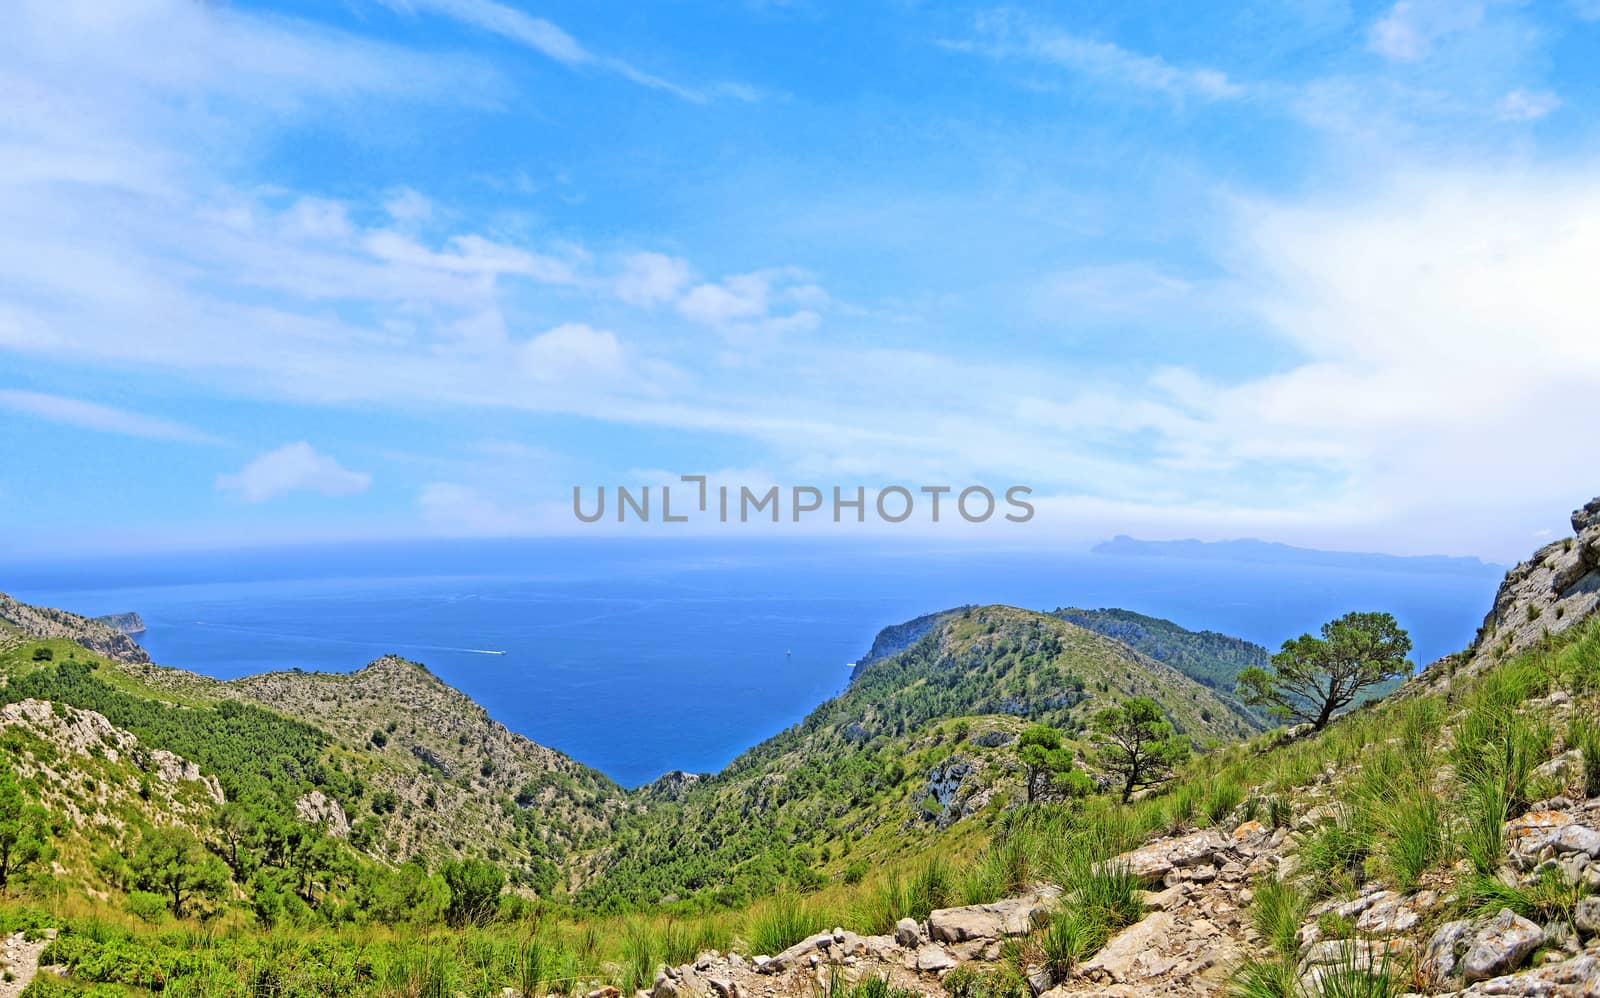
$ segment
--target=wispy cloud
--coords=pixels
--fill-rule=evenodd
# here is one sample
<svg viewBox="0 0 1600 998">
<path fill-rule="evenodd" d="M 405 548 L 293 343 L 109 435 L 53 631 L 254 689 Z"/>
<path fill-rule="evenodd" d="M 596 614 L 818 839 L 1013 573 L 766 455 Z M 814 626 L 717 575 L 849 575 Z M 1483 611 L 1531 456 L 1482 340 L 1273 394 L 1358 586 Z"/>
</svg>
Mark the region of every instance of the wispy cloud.
<svg viewBox="0 0 1600 998">
<path fill-rule="evenodd" d="M 1550 91 L 1532 91 L 1517 89 L 1506 94 L 1496 105 L 1497 116 L 1503 120 L 1514 121 L 1533 121 L 1542 119 L 1560 108 L 1563 102 L 1560 97 Z"/>
<path fill-rule="evenodd" d="M 156 440 L 202 444 L 218 444 L 218 438 L 185 424 L 88 401 L 32 391 L 9 389 L 0 389 L 0 408 L 61 424 L 97 431 Z"/>
<path fill-rule="evenodd" d="M 974 52 L 994 58 L 1022 58 L 1056 65 L 1092 80 L 1111 85 L 1164 94 L 1177 99 L 1191 98 L 1210 101 L 1243 97 L 1248 90 L 1221 70 L 1205 67 L 1176 66 L 1158 56 L 1135 52 L 1111 42 L 1042 26 L 1007 12 L 991 12 L 977 18 L 975 39 L 946 41 L 941 44 L 952 50 Z"/>
<path fill-rule="evenodd" d="M 638 68 L 626 60 L 594 52 L 556 24 L 495 0 L 380 0 L 398 10 L 431 12 L 497 35 L 571 68 L 590 68 L 608 72 L 646 88 L 662 91 L 691 102 L 702 103 L 721 98 L 751 101 L 760 98 L 755 88 L 739 84 L 716 84 L 698 87 L 686 86 Z"/>
<path fill-rule="evenodd" d="M 1481 0 L 1399 0 L 1369 29 L 1368 46 L 1374 52 L 1393 61 L 1412 62 L 1426 58 L 1441 39 L 1475 28 L 1484 18 L 1485 6 Z"/>
</svg>

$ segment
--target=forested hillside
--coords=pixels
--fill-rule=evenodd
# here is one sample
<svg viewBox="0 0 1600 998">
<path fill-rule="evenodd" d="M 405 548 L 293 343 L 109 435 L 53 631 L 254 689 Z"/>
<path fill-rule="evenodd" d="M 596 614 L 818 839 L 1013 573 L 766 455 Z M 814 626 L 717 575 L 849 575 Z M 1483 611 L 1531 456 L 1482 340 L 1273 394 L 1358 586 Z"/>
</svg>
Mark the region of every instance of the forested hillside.
<svg viewBox="0 0 1600 998">
<path fill-rule="evenodd" d="M 1024 795 L 1016 738 L 1027 724 L 1047 724 L 1074 740 L 1079 760 L 1092 767 L 1085 735 L 1096 710 L 1133 697 L 1154 698 L 1178 732 L 1200 746 L 1234 741 L 1259 729 L 1252 719 L 1181 673 L 1108 638 L 1045 614 L 994 606 L 945 612 L 912 623 L 921 634 L 902 650 L 862 664 L 844 694 L 818 707 L 801 724 L 747 751 L 721 773 L 647 797 L 649 809 L 626 817 L 615 838 L 596 859 L 596 874 L 578 895 L 590 905 L 625 905 L 704 895 L 720 904 L 759 896 L 787 882 L 818 883 L 831 876 L 852 876 L 891 855 L 913 850 L 939 829 L 997 799 L 1015 800 Z"/>
</svg>

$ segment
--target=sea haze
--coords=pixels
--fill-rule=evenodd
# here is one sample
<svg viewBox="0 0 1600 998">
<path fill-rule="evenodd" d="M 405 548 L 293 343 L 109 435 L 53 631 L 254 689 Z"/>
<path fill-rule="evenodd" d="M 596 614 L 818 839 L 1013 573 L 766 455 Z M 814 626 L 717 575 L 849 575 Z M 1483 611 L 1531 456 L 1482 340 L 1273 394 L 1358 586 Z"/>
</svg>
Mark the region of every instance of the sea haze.
<svg viewBox="0 0 1600 998">
<path fill-rule="evenodd" d="M 390 651 L 420 661 L 517 732 L 556 748 L 631 787 L 673 769 L 716 771 L 745 748 L 801 719 L 816 704 L 840 690 L 879 628 L 930 611 L 968 603 L 1003 603 L 1044 610 L 1065 606 L 1126 608 L 1253 640 L 1270 648 L 1349 609 L 1389 610 L 1412 632 L 1419 664 L 1465 646 L 1487 609 L 1503 571 L 1498 567 L 1442 572 L 1401 560 L 1334 565 L 1106 553 L 779 542 L 735 544 L 680 541 L 560 541 L 430 543 L 154 557 L 4 568 L 0 588 L 25 601 L 92 615 L 137 610 L 149 629 L 139 638 L 156 661 L 225 679 L 282 668 L 348 672 Z"/>
</svg>

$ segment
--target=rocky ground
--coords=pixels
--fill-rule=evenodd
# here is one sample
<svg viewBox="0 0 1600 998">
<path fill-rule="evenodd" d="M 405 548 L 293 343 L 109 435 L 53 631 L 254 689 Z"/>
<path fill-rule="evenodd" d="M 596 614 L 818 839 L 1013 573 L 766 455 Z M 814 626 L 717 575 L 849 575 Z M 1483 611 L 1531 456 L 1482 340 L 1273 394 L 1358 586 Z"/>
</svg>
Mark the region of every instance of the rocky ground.
<svg viewBox="0 0 1600 998">
<path fill-rule="evenodd" d="M 17 932 L 6 937 L 0 948 L 0 998 L 17 998 L 32 980 L 37 972 L 39 955 L 48 941 L 45 937 L 33 942 L 26 940 L 23 933 Z"/>
<path fill-rule="evenodd" d="M 1307 994 L 1318 994 L 1325 979 L 1350 968 L 1384 969 L 1416 994 L 1582 998 L 1600 997 L 1600 896 L 1581 900 L 1572 921 L 1538 924 L 1506 910 L 1484 918 L 1448 919 L 1449 874 L 1434 883 L 1403 895 L 1371 883 L 1354 895 L 1312 906 L 1299 933 L 1298 976 Z M 1246 821 L 1228 834 L 1209 829 L 1161 839 L 1118 858 L 1147 882 L 1146 915 L 1059 982 L 1040 966 L 1028 967 L 1029 984 L 1043 998 L 1088 994 L 1143 998 L 1222 994 L 1233 970 L 1248 956 L 1267 956 L 1268 948 L 1250 923 L 1251 885 L 1271 876 L 1293 876 L 1296 845 L 1328 812 L 1313 807 L 1291 830 Z M 1004 939 L 1025 935 L 1070 901 L 1048 889 L 991 904 L 934 911 L 922 924 L 904 919 L 893 935 L 861 936 L 841 928 L 814 936 L 773 957 L 705 954 L 695 964 L 663 969 L 649 998 L 772 998 L 812 994 L 835 973 L 853 982 L 870 975 L 887 976 L 893 985 L 932 995 L 944 994 L 940 980 L 958 965 L 997 960 Z M 1507 824 L 1507 883 L 1527 882 L 1552 863 L 1593 892 L 1600 887 L 1600 798 L 1581 802 L 1557 797 Z M 1348 926 L 1347 938 L 1324 937 L 1327 923 Z"/>
</svg>

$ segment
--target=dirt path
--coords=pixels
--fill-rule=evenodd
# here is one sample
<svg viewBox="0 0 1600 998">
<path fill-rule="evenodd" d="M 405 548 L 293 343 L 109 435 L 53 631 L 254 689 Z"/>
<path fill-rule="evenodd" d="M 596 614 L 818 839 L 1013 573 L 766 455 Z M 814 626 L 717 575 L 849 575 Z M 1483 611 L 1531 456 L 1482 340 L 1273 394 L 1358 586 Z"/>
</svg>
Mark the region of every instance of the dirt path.
<svg viewBox="0 0 1600 998">
<path fill-rule="evenodd" d="M 29 984 L 38 970 L 38 959 L 48 940 L 42 939 L 35 942 L 24 941 L 23 933 L 19 932 L 6 937 L 0 948 L 0 998 L 16 998 Z"/>
</svg>

